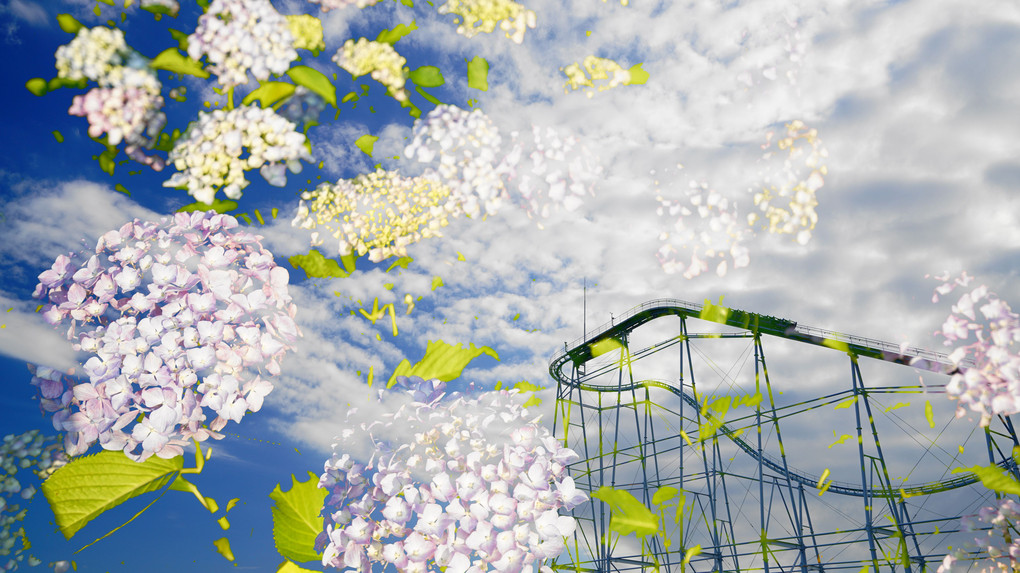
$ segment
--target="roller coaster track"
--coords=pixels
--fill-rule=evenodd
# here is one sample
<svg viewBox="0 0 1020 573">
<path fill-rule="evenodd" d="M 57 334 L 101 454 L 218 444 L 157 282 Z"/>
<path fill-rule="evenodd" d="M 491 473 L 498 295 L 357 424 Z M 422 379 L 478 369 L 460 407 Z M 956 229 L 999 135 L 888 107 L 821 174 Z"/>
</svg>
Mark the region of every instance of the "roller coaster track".
<svg viewBox="0 0 1020 573">
<path fill-rule="evenodd" d="M 604 393 L 619 393 L 646 388 L 659 388 L 673 393 L 698 411 L 701 407 L 695 397 L 663 381 L 647 380 L 610 386 L 589 384 L 573 380 L 562 371 L 566 363 L 582 364 L 595 357 L 591 349 L 595 343 L 612 338 L 617 338 L 658 317 L 672 315 L 692 317 L 802 342 L 839 349 L 853 354 L 911 366 L 939 373 L 950 374 L 965 370 L 971 363 L 955 364 L 944 354 L 921 349 L 799 325 L 795 322 L 710 304 L 702 305 L 676 299 L 657 299 L 632 308 L 620 318 L 597 328 L 593 333 L 576 341 L 553 357 L 548 371 L 559 383 L 582 390 Z M 826 490 L 837 494 L 860 497 L 892 498 L 931 494 L 967 486 L 979 481 L 978 475 L 967 473 L 951 479 L 903 486 L 894 490 L 887 488 L 863 488 L 850 483 L 832 481 Z M 759 451 L 726 425 L 721 423 L 718 429 L 747 454 L 773 471 L 811 488 L 820 489 L 820 478 L 791 468 L 785 469 L 782 461 Z M 1011 471 L 1017 471 L 1016 463 L 1010 459 L 999 463 L 999 467 Z M 718 421 L 709 411 L 704 414 L 717 425 Z"/>
</svg>

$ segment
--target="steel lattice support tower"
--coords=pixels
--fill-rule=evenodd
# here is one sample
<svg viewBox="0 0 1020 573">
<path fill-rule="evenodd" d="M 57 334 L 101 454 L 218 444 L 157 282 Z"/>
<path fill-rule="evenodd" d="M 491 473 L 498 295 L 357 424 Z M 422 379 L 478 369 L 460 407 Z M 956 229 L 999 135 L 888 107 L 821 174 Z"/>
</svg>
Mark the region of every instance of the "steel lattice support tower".
<svg viewBox="0 0 1020 573">
<path fill-rule="evenodd" d="M 574 510 L 579 526 L 570 549 L 570 563 L 557 563 L 556 568 L 586 571 L 862 571 L 934 571 L 946 550 L 936 542 L 954 532 L 957 515 L 937 515 L 917 500 L 977 488 L 978 477 L 971 473 L 957 473 L 921 483 L 909 483 L 893 476 L 876 419 L 875 398 L 920 389 L 866 385 L 858 360 L 865 357 L 946 375 L 958 370 L 943 354 L 798 325 L 794 322 L 710 304 L 701 305 L 673 299 L 661 299 L 642 304 L 563 348 L 552 360 L 549 371 L 558 383 L 554 434 L 582 457 L 569 468 L 578 487 L 591 494 L 605 487 L 628 492 L 648 509 L 658 508 L 659 534 L 641 537 L 612 533 L 613 510 L 596 497 Z M 811 411 L 830 404 L 852 413 L 853 432 L 835 443 L 854 439 L 857 479 L 834 481 L 795 468 L 789 461 L 781 421 L 789 425 L 791 412 Z M 845 353 L 850 362 L 844 390 L 809 402 L 777 406 L 776 391 L 766 360 L 764 340 L 773 336 Z M 737 397 L 723 398 L 721 410 L 707 390 L 698 388 L 706 373 L 698 346 L 730 344 L 742 339 L 754 364 L 739 418 L 726 413 Z M 987 459 L 1020 477 L 1011 454 L 1018 441 L 1009 417 L 999 417 L 983 434 Z M 634 330 L 666 315 L 679 317 L 679 333 L 644 348 L 631 349 Z M 668 380 L 636 377 L 635 365 L 645 358 L 666 351 L 677 367 Z M 819 513 L 831 513 L 821 502 L 840 506 L 835 511 L 847 517 L 845 528 L 819 525 Z M 697 333 L 690 326 L 700 320 L 732 327 Z M 678 492 L 671 507 L 663 502 L 671 488 Z"/>
</svg>

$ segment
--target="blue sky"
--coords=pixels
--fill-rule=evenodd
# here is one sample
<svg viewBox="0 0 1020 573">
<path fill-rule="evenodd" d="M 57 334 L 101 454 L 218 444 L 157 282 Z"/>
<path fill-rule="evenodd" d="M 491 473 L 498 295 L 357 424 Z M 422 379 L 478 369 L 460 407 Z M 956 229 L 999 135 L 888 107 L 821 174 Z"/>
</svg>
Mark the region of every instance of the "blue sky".
<svg viewBox="0 0 1020 573">
<path fill-rule="evenodd" d="M 467 39 L 455 34 L 452 19 L 417 1 L 413 9 L 388 0 L 368 9 L 333 12 L 324 18 L 327 48 L 311 65 L 336 76 L 339 96 L 368 84 L 368 96 L 310 132 L 316 161 L 279 190 L 251 172 L 239 212 L 280 210 L 279 218 L 259 227 L 278 262 L 308 251 L 308 234 L 289 225 L 308 179 L 334 180 L 370 171 L 375 163 L 410 171 L 419 168 L 400 158 L 413 121 L 375 81 L 355 81 L 328 60 L 343 42 L 414 20 L 419 28 L 396 45 L 411 67 L 436 65 L 448 83 L 430 92 L 442 101 L 463 106 L 472 98 L 505 135 L 550 127 L 577 140 L 598 157 L 603 171 L 584 207 L 537 224 L 511 205 L 484 220 L 459 219 L 440 238 L 421 242 L 408 250 L 415 263 L 398 273 L 365 262 L 351 278 L 304 280 L 301 271 L 291 271 L 291 287 L 304 335 L 262 411 L 230 426 L 198 484 L 206 495 L 245 502 L 230 513 L 236 568 L 270 572 L 280 560 L 271 544 L 268 494 L 275 484 L 321 470 L 348 402 L 369 393 L 364 383 L 370 366 L 379 380 L 403 358 L 419 359 L 429 339 L 489 345 L 502 359 L 480 358 L 463 375 L 483 386 L 527 380 L 548 386 L 548 357 L 582 332 L 582 281 L 587 281 L 587 325 L 598 324 L 649 298 L 672 297 L 694 301 L 723 297 L 729 305 L 825 328 L 930 348 L 942 345 L 934 335 L 949 309 L 929 302 L 935 283 L 924 275 L 965 269 L 1009 302 L 1018 300 L 1020 147 L 1020 7 L 1006 0 L 974 4 L 963 0 L 690 2 L 533 1 L 538 23 L 519 47 L 498 33 Z M 7 0 L 0 8 L 6 146 L 0 160 L 0 300 L 5 328 L 0 331 L 4 434 L 51 427 L 34 402 L 25 361 L 74 361 L 68 345 L 32 313 L 35 278 L 58 255 L 134 217 L 156 218 L 192 201 L 185 193 L 160 186 L 173 170 L 129 176 L 127 164 L 109 178 L 90 157 L 102 149 L 87 138 L 85 119 L 66 115 L 74 89 L 35 97 L 22 87 L 29 78 L 54 76 L 53 52 L 71 38 L 56 26 L 55 14 L 69 12 L 88 26 L 99 25 L 121 9 L 104 5 L 97 19 L 89 2 L 46 3 Z M 746 238 L 750 264 L 718 276 L 713 269 L 694 278 L 665 272 L 655 256 L 670 220 L 656 214 L 656 196 L 686 201 L 691 182 L 704 182 L 746 215 L 753 206 L 748 189 L 783 175 L 782 156 L 763 157 L 769 132 L 779 133 L 794 119 L 818 130 L 828 172 L 818 193 L 818 222 L 807 245 L 761 231 Z M 233 569 L 212 550 L 211 541 L 223 535 L 211 517 L 186 495 L 172 492 L 130 526 L 74 557 L 83 571 Z M 641 62 L 649 81 L 592 94 L 564 93 L 563 67 L 590 55 L 614 59 L 626 69 Z M 69 558 L 71 552 L 129 518 L 141 505 L 130 505 L 96 521 L 69 543 L 52 531 L 40 496 L 29 511 L 33 552 L 46 560 Z M 134 7 L 123 27 L 129 44 L 150 57 L 171 44 L 166 25 Z M 791 349 L 778 352 L 797 365 L 798 392 L 824 394 L 827 376 L 804 375 L 823 370 L 825 358 Z M 204 101 L 224 101 L 201 82 L 188 79 L 188 103 L 169 105 L 171 126 L 185 127 Z M 382 320 L 373 325 L 350 311 L 377 298 L 398 308 L 396 339 Z M 478 55 L 490 61 L 488 92 L 467 88 L 465 60 Z M 373 159 L 354 147 L 354 139 L 367 133 L 378 136 Z M 282 13 L 320 12 L 310 2 L 274 2 Z M 188 7 L 169 26 L 189 32 L 196 12 Z M 403 314 L 403 294 L 423 297 L 412 314 Z M 695 236 L 711 231 L 704 220 L 692 219 Z M 432 106 L 415 93 L 411 98 L 426 113 Z M 809 173 L 802 161 L 790 167 L 800 177 Z M 826 420 L 804 420 L 806 434 Z M 939 402 L 939 415 L 951 416 L 952 405 Z M 433 276 L 441 276 L 446 286 L 431 291 Z M 117 182 L 132 192 L 130 197 L 114 190 Z"/>
</svg>

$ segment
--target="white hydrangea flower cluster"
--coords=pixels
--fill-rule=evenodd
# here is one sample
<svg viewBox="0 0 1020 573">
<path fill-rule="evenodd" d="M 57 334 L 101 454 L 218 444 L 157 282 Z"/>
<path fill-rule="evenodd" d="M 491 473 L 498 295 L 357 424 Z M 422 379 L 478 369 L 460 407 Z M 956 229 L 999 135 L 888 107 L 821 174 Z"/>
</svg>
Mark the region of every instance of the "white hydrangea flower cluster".
<svg viewBox="0 0 1020 573">
<path fill-rule="evenodd" d="M 740 223 L 736 203 L 708 186 L 707 182 L 692 181 L 679 199 L 665 198 L 660 192 L 655 199 L 660 203 L 656 213 L 668 221 L 666 229 L 661 232 L 659 238 L 663 243 L 656 255 L 664 271 L 670 274 L 682 272 L 684 277 L 690 279 L 708 270 L 712 263 L 718 276 L 724 276 L 731 266 L 735 269 L 747 266 L 749 262 L 749 251 L 743 243 L 747 234 L 747 228 Z M 681 250 L 690 252 L 690 256 L 680 254 Z"/>
<path fill-rule="evenodd" d="M 115 69 L 122 66 L 132 50 L 127 45 L 123 33 L 120 29 L 98 26 L 93 28 L 81 28 L 70 43 L 59 47 L 56 52 L 56 66 L 59 78 L 75 81 L 84 79 L 94 81 L 102 85 L 107 85 L 106 78 Z"/>
<path fill-rule="evenodd" d="M 445 400 L 445 384 L 438 380 L 426 381 L 416 377 L 398 377 L 398 388 L 409 393 L 414 401 L 374 422 L 345 430 L 320 478 L 319 487 L 329 491 L 322 510 L 325 528 L 315 542 L 323 552 L 323 566 L 367 572 L 392 564 L 399 571 L 422 573 L 443 568 L 446 573 L 478 573 L 490 570 L 511 573 L 529 570 L 558 555 L 565 548 L 564 539 L 577 526 L 573 517 L 558 514 L 560 509 L 569 510 L 588 499 L 567 474 L 567 467 L 578 455 L 559 442 L 506 391 L 492 392 L 473 399 L 460 397 Z M 370 441 L 376 450 L 367 465 L 342 452 L 353 441 Z M 405 443 L 388 443 L 375 437 L 396 425 L 413 439 Z"/>
<path fill-rule="evenodd" d="M 151 149 L 166 122 L 165 114 L 161 111 L 164 101 L 160 94 L 162 86 L 157 77 L 147 66 L 148 61 L 128 47 L 121 30 L 102 27 L 80 29 L 73 41 L 57 49 L 56 62 L 59 77 L 74 80 L 92 80 L 100 86 L 73 98 L 69 114 L 88 118 L 89 125 L 88 134 L 96 139 L 106 133 L 110 145 L 126 144 L 125 151 L 132 159 L 159 171 L 166 165 L 162 157 L 146 155 L 141 149 Z"/>
<path fill-rule="evenodd" d="M 41 409 L 53 413 L 54 428 L 67 432 L 64 445 L 69 455 L 81 455 L 97 440 L 106 450 L 121 450 L 139 462 L 154 454 L 167 459 L 180 455 L 188 441 L 223 437 L 218 433 L 230 419 L 239 423 L 247 411 L 257 412 L 274 386 L 267 378 L 281 373 L 280 361 L 300 334 L 294 321 L 296 311 L 288 291 L 289 274 L 260 243 L 261 237 L 239 228 L 236 218 L 210 211 L 177 214 L 157 222 L 135 220 L 101 236 L 94 249 L 58 256 L 51 269 L 41 273 L 33 297 L 45 300 L 42 317 L 52 325 L 68 325 L 67 335 L 75 350 L 93 354 L 81 368 L 82 381 L 48 367 L 34 366 L 32 384 L 39 389 Z M 217 414 L 207 426 L 206 406 Z"/>
<path fill-rule="evenodd" d="M 334 9 L 342 9 L 353 5 L 360 9 L 374 5 L 382 0 L 309 0 L 310 2 L 321 5 L 321 9 L 324 13 Z"/>
<path fill-rule="evenodd" d="M 291 33 L 294 38 L 294 48 L 308 50 L 317 53 L 325 48 L 323 27 L 320 19 L 314 16 L 307 14 L 300 14 L 298 15 L 287 15 L 286 19 Z"/>
<path fill-rule="evenodd" d="M 432 173 L 410 178 L 401 176 L 397 173 L 380 169 L 373 173 L 339 181 L 335 184 L 323 183 L 313 191 L 303 193 L 293 225 L 305 229 L 313 229 L 311 245 L 315 246 L 323 244 L 320 228 L 338 241 L 338 251 L 341 256 L 356 252 L 360 256 L 368 253 L 370 261 L 378 262 L 392 256 L 407 256 L 407 246 L 425 238 L 438 237 L 450 218 L 457 216 L 462 212 L 456 202 L 450 200 L 450 190 Z"/>
<path fill-rule="evenodd" d="M 766 227 L 770 233 L 783 234 L 795 234 L 797 243 L 804 245 L 808 243 L 818 218 L 815 208 L 818 204 L 816 193 L 823 186 L 827 168 L 823 163 L 828 154 L 817 135 L 817 129 L 808 128 L 799 119 L 785 125 L 785 133 L 776 143 L 778 151 L 765 151 L 761 160 L 768 162 L 774 158 L 782 159 L 782 166 L 765 173 L 759 191 L 750 190 L 753 194 L 754 204 L 762 214 L 752 213 L 748 215 L 748 224 L 753 226 L 763 217 L 767 223 Z M 769 149 L 774 132 L 767 133 L 767 142 L 761 148 Z"/>
<path fill-rule="evenodd" d="M 38 429 L 18 435 L 12 434 L 5 436 L 0 444 L 0 557 L 11 556 L 1 569 L 14 572 L 25 559 L 24 551 L 27 544 L 23 542 L 25 533 L 23 529 L 14 530 L 14 526 L 25 518 L 26 510 L 11 502 L 15 494 L 22 500 L 29 500 L 36 494 L 35 483 L 22 483 L 16 476 L 20 469 L 31 469 L 37 478 L 44 480 L 60 467 L 67 463 L 68 458 L 63 448 L 59 437 L 41 435 Z M 31 566 L 37 566 L 42 561 L 28 554 L 27 563 Z"/>
<path fill-rule="evenodd" d="M 282 187 L 286 181 L 285 168 L 296 174 L 301 171 L 300 159 L 312 162 L 312 156 L 306 145 L 306 136 L 296 130 L 295 124 L 282 117 L 270 108 L 265 109 L 252 105 L 229 110 L 215 110 L 208 113 L 200 111 L 198 120 L 191 123 L 170 153 L 169 159 L 179 171 L 162 185 L 168 187 L 185 187 L 196 200 L 210 205 L 220 187 L 229 199 L 239 199 L 243 190 L 249 183 L 244 176 L 245 171 L 258 168 L 269 184 Z M 242 159 L 245 150 L 249 155 Z"/>
<path fill-rule="evenodd" d="M 604 170 L 597 157 L 593 154 L 573 136 L 564 136 L 551 128 L 542 129 L 532 125 L 531 138 L 521 136 L 516 132 L 512 133 L 512 149 L 504 163 L 513 167 L 510 179 L 511 186 L 516 182 L 515 200 L 519 201 L 529 216 L 549 217 L 552 211 L 561 206 L 568 211 L 574 211 L 582 205 L 584 195 L 594 195 L 594 185 Z"/>
<path fill-rule="evenodd" d="M 461 17 L 463 21 L 457 26 L 457 33 L 468 38 L 473 37 L 479 33 L 492 33 L 498 24 L 501 30 L 505 31 L 506 37 L 521 45 L 525 33 L 528 28 L 535 28 L 537 20 L 535 12 L 512 0 L 448 0 L 437 10 L 441 14 L 455 14 Z"/>
<path fill-rule="evenodd" d="M 995 506 L 982 507 L 978 514 L 961 518 L 961 530 L 973 534 L 972 538 L 965 542 L 965 547 L 959 547 L 947 554 L 936 573 L 995 573 L 1016 571 L 1020 565 L 1020 536 L 1016 532 L 1020 526 L 1020 505 L 1014 499 L 1004 498 L 997 501 Z"/>
<path fill-rule="evenodd" d="M 389 43 L 371 41 L 364 37 L 355 41 L 351 38 L 345 42 L 341 49 L 336 52 L 332 59 L 338 66 L 347 71 L 355 78 L 368 74 L 374 79 L 386 87 L 389 95 L 400 101 L 406 101 L 408 97 L 405 86 L 404 66 L 407 60 L 399 55 Z"/>
<path fill-rule="evenodd" d="M 575 91 L 586 87 L 585 93 L 588 98 L 592 98 L 596 90 L 600 92 L 628 84 L 631 78 L 630 70 L 625 69 L 613 60 L 589 55 L 580 63 L 575 62 L 561 69 L 567 77 L 564 92 Z M 606 83 L 601 82 L 608 79 Z"/>
<path fill-rule="evenodd" d="M 188 55 L 193 59 L 198 60 L 206 56 L 221 85 L 227 88 L 248 83 L 248 71 L 259 81 L 269 78 L 270 74 L 283 75 L 297 57 L 294 42 L 287 19 L 274 8 L 269 0 L 212 0 L 205 12 L 199 19 L 195 32 L 188 37 Z"/>
<path fill-rule="evenodd" d="M 433 164 L 444 183 L 451 187 L 454 199 L 468 216 L 475 217 L 479 215 L 483 206 L 487 214 L 494 214 L 508 196 L 504 178 L 512 172 L 512 157 L 501 154 L 502 137 L 490 119 L 479 109 L 468 111 L 452 105 L 439 105 L 424 117 L 414 122 L 412 142 L 404 149 L 404 155 L 426 164 Z"/>
<path fill-rule="evenodd" d="M 968 410 L 981 414 L 980 426 L 985 427 L 993 416 L 1020 413 L 1020 316 L 1013 312 L 1008 304 L 982 284 L 960 296 L 938 334 L 944 337 L 946 346 L 956 345 L 948 358 L 963 368 L 954 374 L 946 388 L 948 397 L 958 400 L 956 415 L 962 418 Z M 958 287 L 967 286 L 973 278 L 965 274 L 955 280 L 947 274 L 935 278 L 944 282 L 935 291 L 932 301 L 937 302 L 940 296 L 948 294 Z"/>
</svg>

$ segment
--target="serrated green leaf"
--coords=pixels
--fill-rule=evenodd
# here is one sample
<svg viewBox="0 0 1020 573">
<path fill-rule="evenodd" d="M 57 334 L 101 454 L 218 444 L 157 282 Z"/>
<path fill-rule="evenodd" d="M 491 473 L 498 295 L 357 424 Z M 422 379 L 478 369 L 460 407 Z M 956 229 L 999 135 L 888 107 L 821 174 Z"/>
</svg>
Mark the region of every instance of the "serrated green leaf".
<svg viewBox="0 0 1020 573">
<path fill-rule="evenodd" d="M 353 270 L 353 260 L 349 271 L 342 269 L 336 260 L 324 257 L 319 251 L 313 248 L 307 255 L 296 255 L 288 258 L 288 262 L 295 268 L 304 270 L 306 274 L 306 278 L 347 278 Z M 346 267 L 348 261 L 344 261 Z"/>
<path fill-rule="evenodd" d="M 372 156 L 374 148 L 374 144 L 379 138 L 378 136 L 374 136 L 367 134 L 360 136 L 355 142 L 355 145 L 364 153 L 370 157 Z"/>
<path fill-rule="evenodd" d="M 183 456 L 167 460 L 153 456 L 141 463 L 133 461 L 119 451 L 104 451 L 94 455 L 77 458 L 57 470 L 42 484 L 41 488 L 54 513 L 58 527 L 67 540 L 90 521 L 104 512 L 136 496 L 163 488 L 183 467 Z"/>
<path fill-rule="evenodd" d="M 412 366 L 406 358 L 398 365 L 387 384 L 387 388 L 393 387 L 397 376 L 417 376 L 427 380 L 436 378 L 442 381 L 447 382 L 459 377 L 464 368 L 474 359 L 483 354 L 487 354 L 497 360 L 501 360 L 494 350 L 486 346 L 476 347 L 471 343 L 468 348 L 463 348 L 463 344 L 451 345 L 440 340 L 428 341 L 425 355 L 422 360 Z"/>
<path fill-rule="evenodd" d="M 489 66 L 487 61 L 479 56 L 476 56 L 468 62 L 468 69 L 467 73 L 468 79 L 468 87 L 485 91 L 488 89 L 487 77 Z"/>
<path fill-rule="evenodd" d="M 242 101 L 242 105 L 247 105 L 254 101 L 259 101 L 262 108 L 267 108 L 279 101 L 292 95 L 297 87 L 292 84 L 283 82 L 265 82 L 258 88 L 249 93 Z"/>
<path fill-rule="evenodd" d="M 227 200 L 222 200 L 214 198 L 213 204 L 209 204 L 201 202 L 197 202 L 186 205 L 178 209 L 177 212 L 212 211 L 219 213 L 225 213 L 236 209 L 238 205 L 237 201 Z"/>
<path fill-rule="evenodd" d="M 601 486 L 597 492 L 592 493 L 591 497 L 598 499 L 608 504 L 611 510 L 610 530 L 614 531 L 622 535 L 634 533 L 639 537 L 643 537 L 657 533 L 659 529 L 659 517 L 653 513 L 635 497 L 626 490 L 621 490 L 606 486 Z"/>
<path fill-rule="evenodd" d="M 418 28 L 415 21 L 412 21 L 411 25 L 399 24 L 393 28 L 381 31 L 375 41 L 388 44 L 393 45 L 402 38 Z"/>
<path fill-rule="evenodd" d="M 304 86 L 324 99 L 331 105 L 336 107 L 336 88 L 327 77 L 320 72 L 312 68 L 305 66 L 297 66 L 288 70 L 287 74 L 296 84 Z"/>
<path fill-rule="evenodd" d="M 626 83 L 628 85 L 641 85 L 646 83 L 649 78 L 649 74 L 641 68 L 643 64 L 639 63 L 629 68 L 630 78 Z"/>
<path fill-rule="evenodd" d="M 25 86 L 33 95 L 40 96 L 45 95 L 48 91 L 46 79 L 38 78 L 32 78 L 26 82 Z"/>
<path fill-rule="evenodd" d="M 184 75 L 191 75 L 203 78 L 208 78 L 211 74 L 204 69 L 201 63 L 183 55 L 179 52 L 178 48 L 167 48 L 153 59 L 150 63 L 150 67 Z"/>
<path fill-rule="evenodd" d="M 327 490 L 318 488 L 318 476 L 308 471 L 308 481 L 300 482 L 292 474 L 292 488 L 284 493 L 278 483 L 269 497 L 275 502 L 271 508 L 273 521 L 274 541 L 278 552 L 287 559 L 300 562 L 321 560 L 321 555 L 315 551 L 315 538 L 323 529 L 323 518 L 319 515 L 327 494 Z"/>
<path fill-rule="evenodd" d="M 956 468 L 950 473 L 972 473 L 976 475 L 985 487 L 991 490 L 1008 494 L 1016 495 L 1020 495 L 1020 483 L 1006 472 L 1003 468 L 993 464 L 988 466 L 977 466 Z"/>
<path fill-rule="evenodd" d="M 408 73 L 408 78 L 416 84 L 423 87 L 437 87 L 442 85 L 446 82 L 439 68 L 434 66 L 422 66 Z"/>
<path fill-rule="evenodd" d="M 69 14 L 59 14 L 57 17 L 59 27 L 65 32 L 73 34 L 77 34 L 80 29 L 84 27 L 79 21 Z"/>
</svg>

